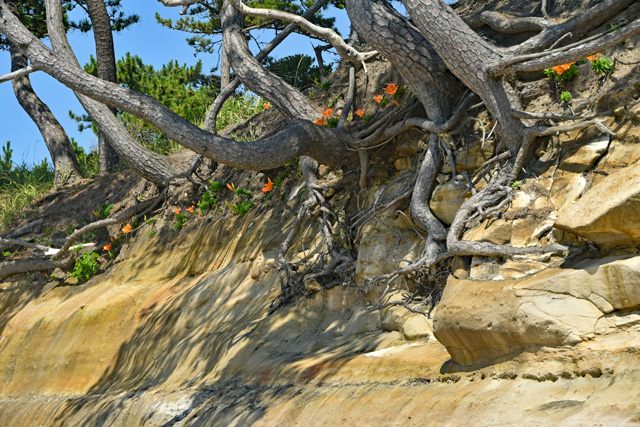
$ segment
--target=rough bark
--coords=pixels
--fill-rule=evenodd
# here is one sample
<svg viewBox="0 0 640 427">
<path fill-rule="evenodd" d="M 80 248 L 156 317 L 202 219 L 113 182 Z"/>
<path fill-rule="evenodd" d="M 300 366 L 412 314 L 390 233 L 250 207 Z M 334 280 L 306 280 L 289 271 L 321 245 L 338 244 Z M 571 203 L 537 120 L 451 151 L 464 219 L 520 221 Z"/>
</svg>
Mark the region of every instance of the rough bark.
<svg viewBox="0 0 640 427">
<path fill-rule="evenodd" d="M 343 130 L 331 129 L 317 126 L 307 121 L 300 121 L 289 126 L 282 131 L 268 138 L 251 142 L 239 142 L 218 136 L 197 127 L 179 116 L 152 97 L 132 91 L 112 83 L 106 82 L 85 72 L 78 67 L 73 65 L 58 52 L 54 52 L 36 38 L 15 18 L 6 13 L 7 9 L 4 3 L 0 3 L 0 30 L 9 39 L 23 48 L 34 65 L 75 91 L 102 103 L 129 112 L 153 125 L 174 141 L 206 157 L 228 165 L 250 170 L 264 170 L 274 168 L 302 155 L 307 155 L 326 165 L 341 165 L 349 161 L 350 153 L 345 147 L 352 142 L 352 136 Z M 133 143 L 122 141 L 123 146 L 130 147 Z"/>
<path fill-rule="evenodd" d="M 18 101 L 21 106 L 37 126 L 44 140 L 52 159 L 55 173 L 55 182 L 60 184 L 69 179 L 74 180 L 81 176 L 80 170 L 70 141 L 65 131 L 48 107 L 37 95 L 33 89 L 28 74 L 13 79 L 13 89 Z M 11 68 L 13 72 L 27 67 L 27 58 L 18 46 L 11 45 Z"/>
<path fill-rule="evenodd" d="M 204 129 L 215 133 L 217 115 L 225 102 L 241 84 L 240 80 L 237 76 L 229 85 L 223 87 L 221 93 L 217 96 L 209 110 L 204 125 Z M 254 57 L 259 63 L 263 60 L 289 35 L 298 27 L 294 24 L 289 24 L 270 42 Z M 314 15 L 318 11 L 329 1 L 327 0 L 319 0 L 301 16 L 307 19 Z"/>
<path fill-rule="evenodd" d="M 450 99 L 456 88 L 456 81 L 444 73 L 444 64 L 416 28 L 387 5 L 369 0 L 346 0 L 346 6 L 353 27 L 363 39 L 394 64 L 405 80 L 411 83 L 411 89 L 423 105 L 431 123 L 443 123 L 450 106 Z M 436 183 L 436 178 L 442 167 L 443 157 L 438 144 L 438 136 L 430 135 L 428 148 L 419 170 L 411 203 L 412 218 L 424 229 L 428 232 L 429 239 L 441 241 L 446 238 L 446 231 L 442 223 L 434 216 L 429 207 L 429 201 Z M 422 76 L 420 80 L 414 79 L 416 75 Z M 434 248 L 430 253 L 439 251 Z"/>
<path fill-rule="evenodd" d="M 353 27 L 363 39 L 392 63 L 402 75 L 404 80 L 410 84 L 410 89 L 424 106 L 430 119 L 436 121 L 446 117 L 449 101 L 460 90 L 460 86 L 451 75 L 447 75 L 445 65 L 422 34 L 411 24 L 388 5 L 370 0 L 346 0 L 347 12 Z"/>
<path fill-rule="evenodd" d="M 220 54 L 220 80 L 221 90 L 229 85 L 231 81 L 230 76 L 230 65 L 225 51 L 223 47 L 221 47 Z"/>
<path fill-rule="evenodd" d="M 98 77 L 111 82 L 116 83 L 116 63 L 110 18 L 104 0 L 86 0 L 86 3 L 93 30 L 96 50 L 96 56 Z M 117 166 L 119 161 L 118 156 L 104 132 L 100 132 L 98 145 L 99 151 L 99 164 L 101 173 L 105 173 L 112 170 Z M 117 112 L 112 110 L 114 114 Z"/>
<path fill-rule="evenodd" d="M 120 122 L 108 107 L 86 96 L 76 92 L 76 96 L 83 107 L 110 141 L 114 142 L 114 147 L 121 158 L 142 176 L 159 186 L 166 186 L 177 173 L 163 157 L 141 146 L 131 137 Z M 61 3 L 56 0 L 46 0 L 47 20 L 50 41 L 58 56 L 57 62 L 64 61 L 68 68 L 86 74 L 81 68 L 68 42 L 63 25 Z M 106 84 L 117 85 L 98 79 Z"/>
<path fill-rule="evenodd" d="M 295 119 L 303 118 L 309 120 L 314 120 L 321 115 L 309 102 L 305 96 L 282 79 L 262 67 L 258 61 L 252 55 L 247 44 L 246 39 L 242 31 L 244 19 L 242 13 L 235 9 L 229 1 L 225 1 L 220 14 L 223 33 L 223 45 L 231 66 L 241 82 L 251 90 L 269 101 L 279 109 L 287 113 Z"/>
<path fill-rule="evenodd" d="M 450 7 L 440 0 L 403 0 L 404 5 L 419 29 L 453 74 L 457 77 L 468 87 L 481 97 L 485 105 L 497 121 L 503 141 L 511 152 L 515 153 L 518 149 L 522 140 L 524 129 L 523 123 L 512 117 L 509 98 L 500 80 L 490 76 L 487 70 L 493 65 L 499 63 L 502 58 L 499 52 L 472 30 Z"/>
<path fill-rule="evenodd" d="M 508 50 L 511 54 L 522 54 L 530 52 L 538 52 L 550 46 L 565 34 L 570 33 L 573 40 L 580 40 L 589 29 L 598 27 L 617 14 L 623 11 L 637 0 L 605 0 L 579 15 L 562 23 L 548 26 L 538 34 L 519 45 L 513 47 Z"/>
<path fill-rule="evenodd" d="M 371 54 L 363 53 L 359 52 L 345 42 L 340 35 L 331 29 L 318 26 L 298 15 L 293 14 L 274 9 L 270 9 L 254 8 L 246 6 L 241 0 L 226 0 L 245 15 L 283 20 L 294 23 L 309 32 L 309 33 L 326 40 L 334 47 L 340 56 L 356 65 L 362 64 Z"/>
</svg>

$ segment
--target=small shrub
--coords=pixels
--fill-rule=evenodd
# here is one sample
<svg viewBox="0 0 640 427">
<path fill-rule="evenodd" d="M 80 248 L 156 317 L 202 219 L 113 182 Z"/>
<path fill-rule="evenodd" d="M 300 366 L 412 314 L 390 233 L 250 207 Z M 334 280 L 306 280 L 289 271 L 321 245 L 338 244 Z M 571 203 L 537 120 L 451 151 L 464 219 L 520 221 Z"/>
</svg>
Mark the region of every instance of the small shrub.
<svg viewBox="0 0 640 427">
<path fill-rule="evenodd" d="M 176 220 L 173 225 L 173 227 L 176 231 L 182 229 L 185 224 L 187 221 L 186 215 L 181 213 L 179 214 L 175 214 L 175 220 Z"/>
<path fill-rule="evenodd" d="M 92 251 L 83 253 L 76 261 L 74 268 L 74 270 L 70 275 L 80 281 L 84 281 L 89 280 L 92 276 L 96 274 L 99 268 L 97 261 L 99 255 L 95 252 Z"/>
<path fill-rule="evenodd" d="M 225 190 L 226 189 L 226 185 L 224 183 L 215 181 L 211 181 L 210 183 L 209 181 L 209 190 L 214 194 L 218 194 Z"/>
<path fill-rule="evenodd" d="M 571 101 L 572 97 L 571 93 L 567 91 L 563 91 L 561 94 L 561 101 L 565 103 L 567 103 Z"/>
<path fill-rule="evenodd" d="M 579 75 L 579 70 L 575 63 L 570 66 L 570 67 L 560 74 L 559 74 L 552 68 L 548 68 L 543 71 L 546 77 L 552 78 L 558 81 L 567 81 L 572 79 Z"/>
<path fill-rule="evenodd" d="M 241 198 L 249 198 L 253 196 L 253 195 L 252 191 L 241 188 L 238 188 L 234 190 L 234 191 L 236 195 Z"/>
<path fill-rule="evenodd" d="M 97 209 L 93 211 L 94 215 L 101 219 L 106 219 L 110 214 L 110 213 L 114 206 L 113 204 L 101 204 Z"/>
<path fill-rule="evenodd" d="M 521 188 L 521 181 L 515 181 L 511 184 L 511 188 L 515 190 L 517 190 Z"/>
<path fill-rule="evenodd" d="M 614 63 L 612 59 L 603 56 L 603 57 L 596 59 L 592 60 L 592 70 L 599 74 L 608 74 L 613 69 Z"/>
<path fill-rule="evenodd" d="M 245 201 L 239 201 L 233 204 L 230 203 L 226 201 L 225 202 L 227 205 L 235 215 L 243 215 L 249 211 L 253 205 L 253 202 L 249 200 Z"/>
<path fill-rule="evenodd" d="M 332 84 L 333 83 L 329 80 L 326 80 L 322 82 L 319 87 L 321 88 L 319 89 L 325 90 L 329 88 Z"/>
</svg>

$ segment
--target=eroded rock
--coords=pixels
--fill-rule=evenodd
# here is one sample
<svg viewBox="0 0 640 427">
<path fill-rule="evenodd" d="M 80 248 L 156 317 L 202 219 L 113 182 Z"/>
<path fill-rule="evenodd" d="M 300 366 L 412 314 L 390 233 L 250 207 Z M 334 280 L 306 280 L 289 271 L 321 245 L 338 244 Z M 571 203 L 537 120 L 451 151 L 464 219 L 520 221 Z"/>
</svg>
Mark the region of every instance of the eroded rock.
<svg viewBox="0 0 640 427">
<path fill-rule="evenodd" d="M 601 246 L 631 245 L 640 242 L 640 163 L 623 169 L 612 174 L 589 190 L 583 197 L 561 210 L 556 223 L 556 227 L 578 235 L 592 241 Z"/>
<path fill-rule="evenodd" d="M 493 359 L 530 346 L 556 346 L 577 343 L 594 337 L 599 320 L 606 314 L 618 310 L 640 307 L 640 257 L 624 258 L 612 258 L 587 260 L 570 269 L 548 269 L 534 276 L 520 280 L 488 281 L 461 280 L 450 277 L 434 317 L 434 334 L 439 341 L 446 346 L 454 361 L 463 364 L 473 364 Z"/>
</svg>

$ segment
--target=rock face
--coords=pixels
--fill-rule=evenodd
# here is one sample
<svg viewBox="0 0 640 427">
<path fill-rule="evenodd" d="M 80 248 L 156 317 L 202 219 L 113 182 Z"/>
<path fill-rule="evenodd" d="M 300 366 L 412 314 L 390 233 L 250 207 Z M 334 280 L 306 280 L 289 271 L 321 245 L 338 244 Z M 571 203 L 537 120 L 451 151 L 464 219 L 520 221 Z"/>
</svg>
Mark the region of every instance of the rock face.
<svg viewBox="0 0 640 427">
<path fill-rule="evenodd" d="M 608 322 L 598 323 L 614 310 L 632 309 L 640 306 L 640 257 L 619 259 L 611 258 L 583 262 L 573 268 L 547 270 L 524 280 L 484 281 L 460 280 L 450 277 L 434 318 L 434 335 L 446 347 L 454 361 L 463 364 L 473 364 L 487 361 L 528 347 L 539 346 L 557 346 L 576 343 L 591 339 L 602 330 Z"/>
<path fill-rule="evenodd" d="M 561 211 L 555 224 L 557 228 L 571 232 L 592 241 L 600 246 L 634 245 L 640 242 L 640 163 L 623 169 L 610 175 L 590 189 L 584 196 L 574 203 Z"/>
</svg>

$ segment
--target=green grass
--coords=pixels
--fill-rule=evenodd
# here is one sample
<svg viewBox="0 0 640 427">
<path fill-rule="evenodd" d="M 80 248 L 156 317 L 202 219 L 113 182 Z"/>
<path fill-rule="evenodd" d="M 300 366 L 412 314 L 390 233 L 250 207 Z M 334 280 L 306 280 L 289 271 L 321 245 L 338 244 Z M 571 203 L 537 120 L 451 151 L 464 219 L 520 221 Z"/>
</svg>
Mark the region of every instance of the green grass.
<svg viewBox="0 0 640 427">
<path fill-rule="evenodd" d="M 244 121 L 265 110 L 264 106 L 264 102 L 261 98 L 244 94 L 230 97 L 223 106 L 217 117 L 216 128 L 218 131 L 230 126 Z"/>
<path fill-rule="evenodd" d="M 20 165 L 15 165 L 11 158 L 12 151 L 8 141 L 3 148 L 3 154 L 0 160 L 0 229 L 4 230 L 11 225 L 14 220 L 36 199 L 47 193 L 54 185 L 54 172 L 52 166 L 45 161 L 39 164 L 31 165 L 24 163 Z"/>
</svg>

